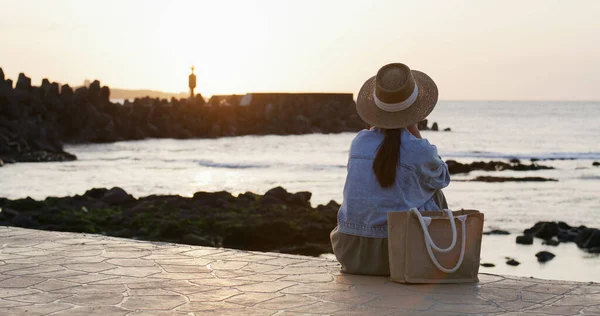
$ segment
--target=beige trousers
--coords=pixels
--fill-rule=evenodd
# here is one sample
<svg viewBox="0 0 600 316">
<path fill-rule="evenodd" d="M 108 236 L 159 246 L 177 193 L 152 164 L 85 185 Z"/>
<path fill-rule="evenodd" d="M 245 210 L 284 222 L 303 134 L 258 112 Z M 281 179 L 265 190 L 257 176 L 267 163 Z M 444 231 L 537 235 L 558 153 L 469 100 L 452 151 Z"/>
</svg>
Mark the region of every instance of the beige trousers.
<svg viewBox="0 0 600 316">
<path fill-rule="evenodd" d="M 350 235 L 339 232 L 337 225 L 330 234 L 333 251 L 337 259 L 342 265 L 341 272 L 353 274 L 390 276 L 387 238 L 373 238 Z M 437 190 L 434 196 L 434 200 L 441 209 L 447 209 L 448 207 L 443 191 Z"/>
</svg>

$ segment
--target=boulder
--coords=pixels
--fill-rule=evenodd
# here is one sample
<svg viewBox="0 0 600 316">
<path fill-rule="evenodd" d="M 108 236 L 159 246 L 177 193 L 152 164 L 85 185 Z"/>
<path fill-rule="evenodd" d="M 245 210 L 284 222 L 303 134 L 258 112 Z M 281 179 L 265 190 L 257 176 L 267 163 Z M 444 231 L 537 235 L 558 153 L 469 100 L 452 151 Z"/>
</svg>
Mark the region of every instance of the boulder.
<svg viewBox="0 0 600 316">
<path fill-rule="evenodd" d="M 67 84 L 66 84 L 62 86 L 60 90 L 61 97 L 69 98 L 73 97 L 73 95 L 74 93 L 72 88 Z"/>
<path fill-rule="evenodd" d="M 300 192 L 292 194 L 288 197 L 286 201 L 290 204 L 301 205 L 306 205 L 310 203 L 310 199 L 312 195 L 312 193 L 311 192 L 303 191 L 304 192 Z"/>
<path fill-rule="evenodd" d="M 491 263 L 481 263 L 480 265 L 483 267 L 495 267 L 495 264 Z"/>
<path fill-rule="evenodd" d="M 110 102 L 110 88 L 107 86 L 103 86 L 100 91 L 99 97 L 99 101 L 103 104 L 106 104 Z"/>
<path fill-rule="evenodd" d="M 558 228 L 561 230 L 569 230 L 573 228 L 574 227 L 572 227 L 566 223 L 562 221 L 559 221 L 558 224 Z"/>
<path fill-rule="evenodd" d="M 576 231 L 566 230 L 562 230 L 558 233 L 557 237 L 558 241 L 563 242 L 574 242 L 577 237 L 579 233 Z"/>
<path fill-rule="evenodd" d="M 505 263 L 508 265 L 515 266 L 517 266 L 521 263 L 519 262 L 514 259 L 510 259 Z"/>
<path fill-rule="evenodd" d="M 94 80 L 90 85 L 88 88 L 89 98 L 94 101 L 98 100 L 100 95 L 101 86 L 99 81 L 98 80 Z"/>
<path fill-rule="evenodd" d="M 18 78 L 17 83 L 15 88 L 18 90 L 28 91 L 31 90 L 31 79 L 23 74 L 25 73 L 20 73 Z"/>
<path fill-rule="evenodd" d="M 193 200 L 204 205 L 214 207 L 219 207 L 225 205 L 229 201 L 235 200 L 235 197 L 228 192 L 224 191 L 220 191 L 218 192 L 196 192 L 193 197 Z"/>
<path fill-rule="evenodd" d="M 529 245 L 533 244 L 533 237 L 530 235 L 524 235 L 522 236 L 517 236 L 516 239 L 516 243 L 518 244 Z"/>
<path fill-rule="evenodd" d="M 437 122 L 434 122 L 431 128 L 432 131 L 439 131 L 439 128 Z"/>
<path fill-rule="evenodd" d="M 270 195 L 264 195 L 264 196 L 260 198 L 260 203 L 264 205 L 269 205 L 286 204 L 286 202 L 274 196 Z"/>
<path fill-rule="evenodd" d="M 520 178 L 514 177 L 504 177 L 484 176 L 479 176 L 474 179 L 468 181 L 475 182 L 486 182 L 491 183 L 514 182 L 556 182 L 559 180 L 549 178 L 535 177 L 524 177 Z"/>
<path fill-rule="evenodd" d="M 592 166 L 600 166 L 600 162 L 593 162 Z"/>
<path fill-rule="evenodd" d="M 503 230 L 495 229 L 490 231 L 484 232 L 482 233 L 485 235 L 509 235 L 510 233 L 510 232 Z"/>
<path fill-rule="evenodd" d="M 543 245 L 554 246 L 558 246 L 560 243 L 561 242 L 555 239 L 549 239 L 542 242 Z"/>
<path fill-rule="evenodd" d="M 451 128 L 446 128 L 442 131 L 449 132 L 451 131 Z"/>
<path fill-rule="evenodd" d="M 7 219 L 11 219 L 19 215 L 19 212 L 8 208 L 0 208 L 1 212 L 0 213 Z"/>
<path fill-rule="evenodd" d="M 543 263 L 547 262 L 553 259 L 556 256 L 552 253 L 547 251 L 540 251 L 542 252 L 538 252 L 536 255 L 538 262 Z"/>
<path fill-rule="evenodd" d="M 111 189 L 107 191 L 106 191 L 101 200 L 107 204 L 112 205 L 117 205 L 126 204 L 135 201 L 135 199 L 124 190 L 118 187 L 115 187 Z"/>
<path fill-rule="evenodd" d="M 600 247 L 600 230 L 592 228 L 584 228 L 575 239 L 575 242 L 579 248 L 585 248 L 589 249 L 591 248 Z"/>
<path fill-rule="evenodd" d="M 83 196 L 88 197 L 95 199 L 101 199 L 105 195 L 108 190 L 109 189 L 103 188 L 94 188 L 85 192 Z"/>
<path fill-rule="evenodd" d="M 533 233 L 534 236 L 545 240 L 548 240 L 552 238 L 557 236 L 559 232 L 559 228 L 557 223 L 555 222 L 545 222 L 534 232 Z"/>
<path fill-rule="evenodd" d="M 264 195 L 265 197 L 267 196 L 271 196 L 276 198 L 282 201 L 287 201 L 291 194 L 286 190 L 279 186 L 274 188 L 267 191 Z"/>
<path fill-rule="evenodd" d="M 5 79 L 5 75 L 2 68 L 0 66 L 0 82 L 3 82 Z"/>
</svg>

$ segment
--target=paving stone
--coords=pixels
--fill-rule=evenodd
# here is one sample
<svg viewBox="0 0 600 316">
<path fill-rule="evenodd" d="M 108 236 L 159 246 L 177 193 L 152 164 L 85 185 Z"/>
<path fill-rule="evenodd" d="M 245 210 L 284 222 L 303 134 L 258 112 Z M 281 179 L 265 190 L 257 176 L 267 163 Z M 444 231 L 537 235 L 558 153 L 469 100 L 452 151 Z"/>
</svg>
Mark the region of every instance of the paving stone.
<svg viewBox="0 0 600 316">
<path fill-rule="evenodd" d="M 282 297 L 284 294 L 274 293 L 244 293 L 233 297 L 226 300 L 226 302 L 242 305 L 250 307 L 260 303 L 268 301 L 275 298 Z"/>
<path fill-rule="evenodd" d="M 293 308 L 297 308 L 303 306 L 311 305 L 319 302 L 319 300 L 299 295 L 284 295 L 256 305 L 256 307 L 264 309 L 281 310 L 288 310 Z"/>
<path fill-rule="evenodd" d="M 209 311 L 218 312 L 222 313 L 227 310 L 240 310 L 245 308 L 239 305 L 226 302 L 190 302 L 181 306 L 176 309 L 178 311 L 182 311 L 199 313 L 200 315 L 204 315 L 205 312 Z"/>
<path fill-rule="evenodd" d="M 94 235 L 39 231 L 0 226 L 0 315 L 192 315 L 384 315 L 434 315 L 439 316 L 473 314 L 516 315 L 600 315 L 600 284 L 584 283 L 481 274 L 479 284 L 441 284 L 407 285 L 392 282 L 386 277 L 373 277 L 341 274 L 338 263 L 331 260 L 284 254 L 266 253 L 138 241 Z"/>
<path fill-rule="evenodd" d="M 208 291 L 203 291 L 187 295 L 190 301 L 195 302 L 213 302 L 222 301 L 235 296 L 241 294 L 242 292 L 232 289 L 218 289 L 214 290 Z"/>
<path fill-rule="evenodd" d="M 95 293 L 91 294 L 75 294 L 66 298 L 60 300 L 60 302 L 67 303 L 80 306 L 109 306 L 116 305 L 122 302 L 124 297 L 122 293 Z"/>
<path fill-rule="evenodd" d="M 90 306 L 88 307 L 77 307 L 70 309 L 61 311 L 57 313 L 52 314 L 52 316 L 58 315 L 65 316 L 90 316 L 94 315 L 109 316 L 123 316 L 127 315 L 130 311 L 119 307 L 113 306 Z"/>
<path fill-rule="evenodd" d="M 5 309 L 6 315 L 26 315 L 30 316 L 45 315 L 56 312 L 63 311 L 73 308 L 73 306 L 69 304 L 59 303 L 52 303 L 54 304 L 32 305 L 13 307 L 9 307 Z"/>
<path fill-rule="evenodd" d="M 80 285 L 76 283 L 68 282 L 57 280 L 48 280 L 46 281 L 41 283 L 34 286 L 32 287 L 34 288 L 42 291 L 49 292 L 57 290 L 65 289 L 66 288 L 80 286 Z"/>
<path fill-rule="evenodd" d="M 44 303 L 50 303 L 63 298 L 71 296 L 67 294 L 45 293 L 38 293 L 36 294 L 30 294 L 6 298 L 6 300 L 10 300 L 15 301 L 26 303 L 33 303 L 37 304 Z"/>
<path fill-rule="evenodd" d="M 170 310 L 186 303 L 186 299 L 180 295 L 158 295 L 156 296 L 134 296 L 128 297 L 126 301 L 121 304 L 122 307 L 133 310 Z"/>
<path fill-rule="evenodd" d="M 170 265 L 162 264 L 161 266 L 166 272 L 181 273 L 206 273 L 211 272 L 205 266 L 197 265 Z"/>
<path fill-rule="evenodd" d="M 24 276 L 16 276 L 11 278 L 10 278 L 0 281 L 0 289 L 5 288 L 26 288 L 43 282 L 47 280 L 43 278 L 30 277 Z"/>
<path fill-rule="evenodd" d="M 130 277 L 142 278 L 150 276 L 154 274 L 162 273 L 162 270 L 157 266 L 152 267 L 117 267 L 113 269 L 102 272 L 101 274 L 110 275 L 114 275 Z"/>
<path fill-rule="evenodd" d="M 98 262 L 100 263 L 80 263 L 65 265 L 66 268 L 73 270 L 87 272 L 99 272 L 117 268 L 115 267 L 117 266 L 103 262 Z"/>
<path fill-rule="evenodd" d="M 114 267 L 118 266 L 123 267 L 152 267 L 158 265 L 153 260 L 137 259 L 111 259 L 104 261 L 108 264 L 110 264 Z"/>
<path fill-rule="evenodd" d="M 253 284 L 237 286 L 236 289 L 243 292 L 254 292 L 269 293 L 273 293 L 278 292 L 289 287 L 297 285 L 299 283 L 291 282 L 276 281 L 274 282 L 265 282 Z"/>
</svg>

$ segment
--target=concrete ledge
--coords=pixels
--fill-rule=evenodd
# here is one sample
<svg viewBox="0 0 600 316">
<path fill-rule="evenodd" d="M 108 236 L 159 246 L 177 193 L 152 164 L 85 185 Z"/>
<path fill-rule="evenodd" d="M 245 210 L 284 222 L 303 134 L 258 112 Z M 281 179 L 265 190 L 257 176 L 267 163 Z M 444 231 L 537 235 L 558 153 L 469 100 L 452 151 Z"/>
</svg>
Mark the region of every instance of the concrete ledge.
<svg viewBox="0 0 600 316">
<path fill-rule="evenodd" d="M 520 315 L 600 315 L 600 284 L 554 281 L 483 274 L 479 285 L 403 285 L 389 282 L 387 278 L 344 275 L 339 272 L 339 265 L 335 261 L 309 257 L 136 241 L 95 235 L 40 231 L 9 227 L 0 227 L 0 315 L 303 315 L 463 315 L 467 314 Z"/>
</svg>

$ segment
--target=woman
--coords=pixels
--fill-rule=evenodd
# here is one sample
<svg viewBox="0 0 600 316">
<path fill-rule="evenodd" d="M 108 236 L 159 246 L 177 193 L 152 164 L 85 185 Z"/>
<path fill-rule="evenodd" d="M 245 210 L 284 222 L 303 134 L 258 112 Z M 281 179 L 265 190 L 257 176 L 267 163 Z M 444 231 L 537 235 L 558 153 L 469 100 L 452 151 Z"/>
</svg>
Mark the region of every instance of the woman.
<svg viewBox="0 0 600 316">
<path fill-rule="evenodd" d="M 342 267 L 342 272 L 357 274 L 376 275 L 390 275 L 387 240 L 387 212 L 408 210 L 413 207 L 423 210 L 439 210 L 448 207 L 441 190 L 449 185 L 450 179 L 447 166 L 438 155 L 436 147 L 421 137 L 417 124 L 428 116 L 434 108 L 438 97 L 437 87 L 430 77 L 403 64 L 395 63 L 383 66 L 376 75 L 365 82 L 361 89 L 357 99 L 357 111 L 361 118 L 373 127 L 358 133 L 351 145 L 348 166 L 348 172 L 344 189 L 344 201 L 338 213 L 338 226 L 332 231 L 330 236 L 334 252 Z"/>
</svg>

